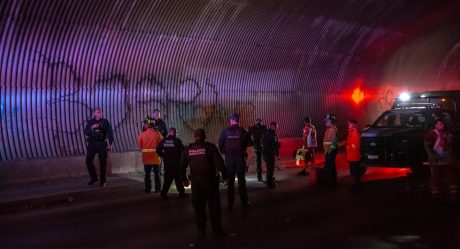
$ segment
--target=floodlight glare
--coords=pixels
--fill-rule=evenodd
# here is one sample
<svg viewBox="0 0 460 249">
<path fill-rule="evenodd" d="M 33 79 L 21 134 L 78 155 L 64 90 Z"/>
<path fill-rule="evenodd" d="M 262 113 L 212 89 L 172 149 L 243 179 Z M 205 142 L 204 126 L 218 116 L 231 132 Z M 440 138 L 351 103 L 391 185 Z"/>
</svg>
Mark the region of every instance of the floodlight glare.
<svg viewBox="0 0 460 249">
<path fill-rule="evenodd" d="M 409 101 L 411 97 L 409 93 L 405 92 L 403 94 L 402 92 L 399 96 L 399 99 L 402 101 Z"/>
</svg>

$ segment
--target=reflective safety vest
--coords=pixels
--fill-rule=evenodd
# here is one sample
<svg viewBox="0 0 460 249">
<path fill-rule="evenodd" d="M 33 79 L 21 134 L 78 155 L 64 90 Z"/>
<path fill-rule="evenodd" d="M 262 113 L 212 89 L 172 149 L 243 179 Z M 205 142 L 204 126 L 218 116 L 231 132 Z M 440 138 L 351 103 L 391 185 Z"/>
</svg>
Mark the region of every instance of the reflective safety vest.
<svg viewBox="0 0 460 249">
<path fill-rule="evenodd" d="M 332 149 L 337 149 L 338 143 L 338 133 L 337 129 L 335 125 L 330 126 L 332 127 L 327 128 L 323 141 L 323 148 L 325 153 L 326 153 L 330 150 L 328 149 L 334 150 Z"/>
</svg>

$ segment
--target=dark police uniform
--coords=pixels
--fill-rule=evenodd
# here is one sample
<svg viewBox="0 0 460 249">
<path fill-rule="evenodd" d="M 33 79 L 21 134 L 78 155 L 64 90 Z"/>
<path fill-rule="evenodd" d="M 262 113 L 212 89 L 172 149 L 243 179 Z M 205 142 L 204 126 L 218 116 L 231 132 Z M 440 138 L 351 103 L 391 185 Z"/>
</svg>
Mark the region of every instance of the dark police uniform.
<svg viewBox="0 0 460 249">
<path fill-rule="evenodd" d="M 263 135 L 267 132 L 267 128 L 266 126 L 259 123 L 256 124 L 256 125 L 249 127 L 248 132 L 251 137 L 253 143 L 254 157 L 254 158 L 256 162 L 256 169 L 258 180 L 261 181 L 262 179 L 262 152 L 261 139 Z"/>
<path fill-rule="evenodd" d="M 85 136 L 87 140 L 87 153 L 86 162 L 87 168 L 91 178 L 91 182 L 94 182 L 98 180 L 95 168 L 93 161 L 96 154 L 98 154 L 99 161 L 100 167 L 100 185 L 103 186 L 106 182 L 106 173 L 107 155 L 108 157 L 107 149 L 108 143 L 107 145 L 106 138 L 111 146 L 113 143 L 113 134 L 111 126 L 108 120 L 102 118 L 98 120 L 93 118 L 88 121 L 84 131 Z M 98 124 L 98 127 L 94 128 L 91 127 L 96 124 Z"/>
<path fill-rule="evenodd" d="M 160 132 L 163 137 L 163 138 L 167 137 L 168 133 L 166 124 L 165 123 L 162 119 L 156 119 L 154 123 L 154 127 L 153 127 L 156 131 Z"/>
<path fill-rule="evenodd" d="M 276 187 L 276 186 L 273 180 L 274 177 L 273 177 L 275 165 L 275 157 L 276 153 L 278 150 L 279 143 L 278 142 L 278 138 L 275 130 L 271 129 L 268 129 L 266 133 L 263 137 L 262 139 L 263 157 L 266 164 L 267 171 L 266 176 L 267 186 L 270 187 Z"/>
<path fill-rule="evenodd" d="M 183 173 L 189 164 L 190 166 L 191 183 L 192 193 L 192 201 L 195 212 L 195 219 L 198 230 L 203 234 L 206 228 L 206 204 L 207 202 L 210 214 L 212 228 L 215 235 L 220 235 L 223 233 L 221 219 L 221 212 L 219 188 L 219 180 L 218 171 L 222 172 L 223 176 L 225 171 L 224 168 L 223 160 L 216 147 L 214 144 L 207 142 L 196 142 L 187 146 L 181 156 L 181 170 Z M 182 176 L 185 181 L 186 177 L 184 173 Z"/>
<path fill-rule="evenodd" d="M 235 124 L 225 129 L 221 134 L 219 140 L 219 151 L 225 155 L 225 166 L 228 186 L 227 189 L 227 196 L 229 207 L 232 207 L 234 203 L 234 195 L 235 175 L 237 176 L 238 180 L 239 193 L 242 206 L 249 206 L 249 205 L 246 187 L 245 173 L 246 169 L 246 160 L 245 156 L 247 147 L 251 142 L 249 135 L 246 131 L 237 124 Z"/>
<path fill-rule="evenodd" d="M 174 136 L 169 135 L 169 136 L 162 140 L 156 149 L 159 156 L 163 158 L 164 167 L 165 173 L 163 186 L 161 192 L 161 196 L 166 196 L 168 192 L 172 182 L 174 180 L 177 189 L 181 196 L 185 196 L 185 190 L 182 181 L 180 169 L 180 159 L 181 155 L 184 150 L 184 146 L 181 140 Z"/>
</svg>

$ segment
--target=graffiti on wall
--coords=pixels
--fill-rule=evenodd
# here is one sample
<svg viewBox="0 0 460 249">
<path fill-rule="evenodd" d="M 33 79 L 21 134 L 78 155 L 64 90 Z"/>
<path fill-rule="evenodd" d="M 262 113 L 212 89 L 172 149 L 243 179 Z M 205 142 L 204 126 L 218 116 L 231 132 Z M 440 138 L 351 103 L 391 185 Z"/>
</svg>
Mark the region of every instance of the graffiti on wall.
<svg viewBox="0 0 460 249">
<path fill-rule="evenodd" d="M 252 102 L 239 101 L 234 103 L 226 104 L 219 100 L 219 91 L 214 83 L 208 79 L 203 80 L 191 77 L 185 77 L 174 82 L 165 83 L 156 77 L 155 73 L 150 72 L 136 80 L 131 80 L 123 73 L 112 73 L 100 75 L 92 82 L 86 81 L 70 62 L 56 60 L 40 55 L 47 80 L 40 86 L 25 87 L 12 91 L 5 91 L 4 96 L 11 99 L 10 93 L 25 96 L 6 101 L 4 97 L 0 100 L 0 113 L 2 120 L 2 131 L 7 137 L 2 140 L 1 160 L 7 160 L 64 156 L 80 155 L 86 152 L 86 144 L 83 134 L 83 129 L 87 119 L 91 118 L 93 108 L 102 107 L 105 116 L 111 123 L 114 131 L 116 151 L 127 151 L 136 149 L 136 141 L 142 125 L 142 120 L 156 108 L 160 109 L 165 120 L 169 126 L 175 126 L 183 136 L 191 135 L 193 130 L 200 127 L 210 131 L 210 138 L 215 138 L 226 124 L 228 114 L 233 111 L 241 112 L 242 115 L 248 115 L 255 110 L 255 106 Z"/>
<path fill-rule="evenodd" d="M 392 89 L 387 89 L 385 92 L 385 94 L 378 98 L 377 101 L 379 111 L 384 111 L 390 109 L 394 102 L 395 96 Z"/>
</svg>

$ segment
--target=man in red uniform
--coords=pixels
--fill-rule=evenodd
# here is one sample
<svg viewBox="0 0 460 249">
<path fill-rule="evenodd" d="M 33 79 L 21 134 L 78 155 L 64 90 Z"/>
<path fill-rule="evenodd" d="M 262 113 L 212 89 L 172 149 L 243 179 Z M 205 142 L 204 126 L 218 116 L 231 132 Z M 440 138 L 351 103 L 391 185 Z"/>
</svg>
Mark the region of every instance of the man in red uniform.
<svg viewBox="0 0 460 249">
<path fill-rule="evenodd" d="M 360 134 L 357 128 L 357 122 L 354 118 L 348 121 L 348 131 L 346 145 L 346 158 L 349 163 L 349 167 L 350 173 L 353 178 L 355 190 L 361 186 L 361 175 L 365 173 L 365 167 L 360 167 L 360 160 L 361 156 L 360 151 Z"/>
<path fill-rule="evenodd" d="M 153 169 L 154 174 L 155 186 L 155 193 L 159 193 L 161 188 L 160 171 L 160 166 L 161 160 L 159 156 L 156 151 L 157 146 L 158 146 L 162 139 L 162 135 L 158 131 L 154 130 L 155 121 L 152 118 L 148 117 L 143 121 L 147 125 L 146 130 L 141 133 L 138 138 L 138 145 L 142 152 L 142 159 L 144 166 L 145 176 L 144 180 L 145 184 L 145 192 L 150 194 L 152 186 L 150 175 Z"/>
</svg>

